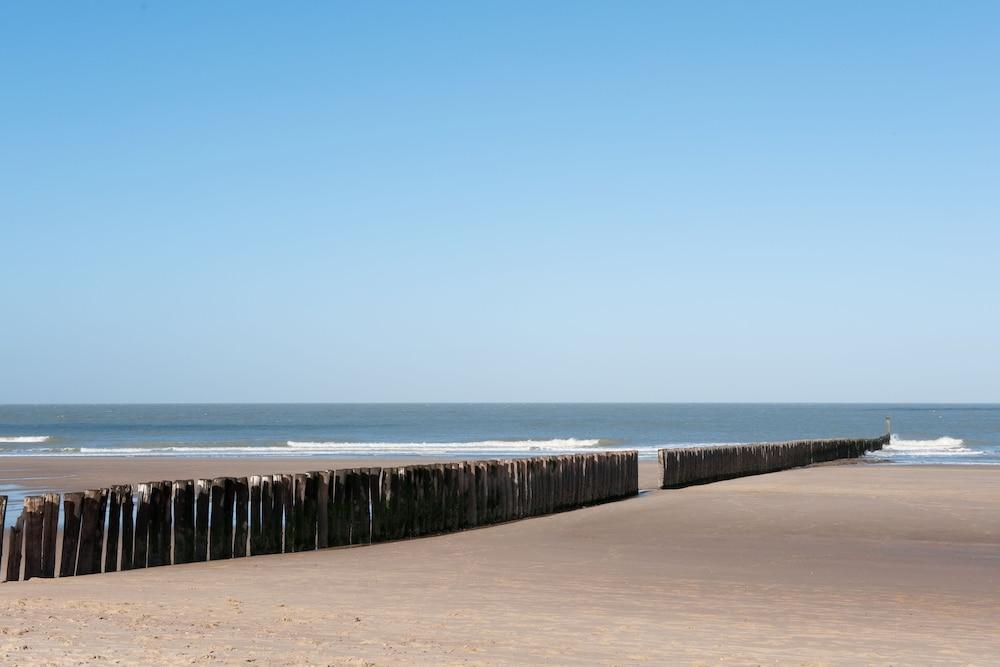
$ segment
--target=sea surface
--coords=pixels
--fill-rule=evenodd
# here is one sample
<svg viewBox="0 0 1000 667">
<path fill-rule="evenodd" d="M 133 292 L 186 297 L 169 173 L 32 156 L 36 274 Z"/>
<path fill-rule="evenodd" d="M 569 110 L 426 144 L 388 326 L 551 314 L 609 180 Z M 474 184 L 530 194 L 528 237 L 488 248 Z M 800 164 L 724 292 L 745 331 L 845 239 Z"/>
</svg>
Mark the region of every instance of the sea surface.
<svg viewBox="0 0 1000 667">
<path fill-rule="evenodd" d="M 302 456 L 412 456 L 503 457 L 578 452 L 617 448 L 638 449 L 642 458 L 653 458 L 660 447 L 849 436 L 870 437 L 884 434 L 886 416 L 892 417 L 893 443 L 874 456 L 901 463 L 1000 464 L 1000 405 L 916 404 L 227 404 L 161 405 L 0 405 L 0 456 Z"/>
</svg>

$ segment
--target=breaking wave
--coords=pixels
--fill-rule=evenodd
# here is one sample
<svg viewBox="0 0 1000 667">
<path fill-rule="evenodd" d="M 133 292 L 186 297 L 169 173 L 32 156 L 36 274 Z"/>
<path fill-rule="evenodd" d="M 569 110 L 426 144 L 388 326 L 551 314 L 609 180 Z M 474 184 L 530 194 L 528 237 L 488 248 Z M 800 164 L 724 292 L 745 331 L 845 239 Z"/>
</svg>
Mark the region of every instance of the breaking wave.
<svg viewBox="0 0 1000 667">
<path fill-rule="evenodd" d="M 19 444 L 44 443 L 50 439 L 50 436 L 4 436 L 0 435 L 0 443 Z"/>
<path fill-rule="evenodd" d="M 876 454 L 886 454 L 892 456 L 909 456 L 930 457 L 953 456 L 981 456 L 984 452 L 968 448 L 962 439 L 946 436 L 930 440 L 913 440 L 905 439 L 893 434 L 888 445 L 884 446 L 882 450 Z"/>
<path fill-rule="evenodd" d="M 566 438 L 543 440 L 492 440 L 465 442 L 384 442 L 288 441 L 284 444 L 247 445 L 238 443 L 197 445 L 165 444 L 153 447 L 80 447 L 77 453 L 88 456 L 244 456 L 248 455 L 280 457 L 299 456 L 361 457 L 374 456 L 386 457 L 390 456 L 477 457 L 490 456 L 503 457 L 586 452 L 602 448 L 612 449 L 618 444 L 615 440 Z"/>
<path fill-rule="evenodd" d="M 612 441 L 597 439 L 586 439 L 566 438 L 545 440 L 491 440 L 467 442 L 350 442 L 324 441 L 319 442 L 299 441 L 287 441 L 288 447 L 295 450 L 321 451 L 332 455 L 345 456 L 387 455 L 424 456 L 502 454 L 510 455 L 546 453 L 563 453 L 578 452 L 600 447 L 612 447 Z"/>
</svg>

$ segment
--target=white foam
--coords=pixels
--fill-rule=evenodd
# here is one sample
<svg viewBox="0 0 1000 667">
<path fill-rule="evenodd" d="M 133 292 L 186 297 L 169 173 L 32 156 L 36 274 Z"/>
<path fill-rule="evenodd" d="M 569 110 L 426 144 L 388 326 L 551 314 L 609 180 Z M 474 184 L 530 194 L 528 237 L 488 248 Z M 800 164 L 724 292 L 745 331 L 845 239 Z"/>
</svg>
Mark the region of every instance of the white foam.
<svg viewBox="0 0 1000 667">
<path fill-rule="evenodd" d="M 0 443 L 42 443 L 46 442 L 51 438 L 48 436 L 0 436 Z"/>
<path fill-rule="evenodd" d="M 598 439 L 584 439 L 566 438 L 562 439 L 509 441 L 505 440 L 494 440 L 463 442 L 389 442 L 287 441 L 288 448 L 299 450 L 321 451 L 339 455 L 370 455 L 374 454 L 421 455 L 436 455 L 472 453 L 504 452 L 513 454 L 543 452 L 573 452 L 586 451 L 602 445 L 602 441 Z"/>
<path fill-rule="evenodd" d="M 956 456 L 981 456 L 984 452 L 968 448 L 962 439 L 948 436 L 944 436 L 930 440 L 914 440 L 904 439 L 894 434 L 890 437 L 890 443 L 881 450 L 873 453 L 875 455 L 883 454 L 891 456 L 912 456 L 925 457 Z"/>
<path fill-rule="evenodd" d="M 351 442 L 329 441 L 288 441 L 283 445 L 172 445 L 152 447 L 80 447 L 79 454 L 89 456 L 228 456 L 250 455 L 265 456 L 330 456 L 334 457 L 397 456 L 515 456 L 589 452 L 598 449 L 614 449 L 613 443 L 599 439 L 564 438 L 544 440 L 495 440 L 464 442 Z M 655 457 L 655 445 L 641 448 L 648 449 Z"/>
</svg>

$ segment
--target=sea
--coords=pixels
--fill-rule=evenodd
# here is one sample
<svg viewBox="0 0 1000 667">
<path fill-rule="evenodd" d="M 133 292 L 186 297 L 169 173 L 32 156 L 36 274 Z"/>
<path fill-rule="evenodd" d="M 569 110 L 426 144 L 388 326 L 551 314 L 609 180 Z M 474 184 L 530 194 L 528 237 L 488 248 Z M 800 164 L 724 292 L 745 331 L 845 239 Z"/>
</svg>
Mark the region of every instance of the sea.
<svg viewBox="0 0 1000 667">
<path fill-rule="evenodd" d="M 509 457 L 593 451 L 603 449 L 637 449 L 642 459 L 654 459 L 658 448 L 815 438 L 880 436 L 885 432 L 885 417 L 892 418 L 892 443 L 871 457 L 906 464 L 1000 465 L 1000 405 L 974 404 L 513 404 L 246 404 L 0 405 L 0 456 L 52 457 L 147 456 L 274 457 Z"/>
</svg>

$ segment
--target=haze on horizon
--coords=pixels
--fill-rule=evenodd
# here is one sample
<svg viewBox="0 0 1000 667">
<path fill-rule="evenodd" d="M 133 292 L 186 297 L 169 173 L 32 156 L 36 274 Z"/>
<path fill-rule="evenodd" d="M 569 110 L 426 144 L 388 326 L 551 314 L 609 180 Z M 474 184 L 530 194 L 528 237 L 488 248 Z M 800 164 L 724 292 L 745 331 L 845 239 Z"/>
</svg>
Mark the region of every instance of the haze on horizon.
<svg viewBox="0 0 1000 667">
<path fill-rule="evenodd" d="M 1000 307 L 1000 4 L 927 4 L 677 3 L 442 3 L 396 6 L 336 2 L 282 9 L 251 3 L 97 5 L 10 3 L 0 6 L 0 403 L 117 402 L 615 401 L 1000 402 Z"/>
</svg>

